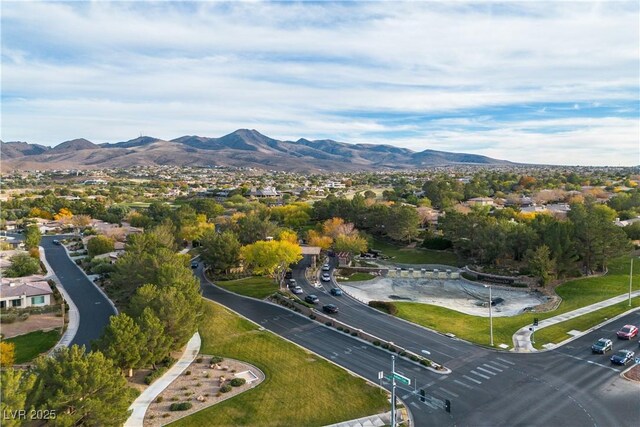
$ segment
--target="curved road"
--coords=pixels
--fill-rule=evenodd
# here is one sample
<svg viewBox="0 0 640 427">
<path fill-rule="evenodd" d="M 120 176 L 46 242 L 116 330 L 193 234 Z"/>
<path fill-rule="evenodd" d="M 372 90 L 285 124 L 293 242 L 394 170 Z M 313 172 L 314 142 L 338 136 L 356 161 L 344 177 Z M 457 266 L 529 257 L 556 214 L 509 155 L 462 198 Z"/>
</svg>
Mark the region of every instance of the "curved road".
<svg viewBox="0 0 640 427">
<path fill-rule="evenodd" d="M 45 251 L 47 261 L 57 277 L 77 307 L 79 316 L 79 327 L 70 345 L 76 344 L 90 349 L 91 342 L 101 336 L 102 332 L 109 321 L 109 317 L 116 314 L 110 302 L 85 275 L 75 263 L 68 258 L 62 245 L 53 245 L 53 240 L 62 238 L 60 236 L 42 236 L 41 245 Z"/>
<path fill-rule="evenodd" d="M 623 368 L 610 366 L 607 356 L 589 354 L 589 345 L 599 337 L 615 335 L 615 329 L 626 323 L 640 323 L 640 312 L 630 314 L 555 351 L 536 354 L 514 354 L 486 349 L 409 324 L 344 297 L 333 298 L 322 289 L 313 289 L 323 303 L 337 301 L 340 307 L 340 319 L 383 338 L 414 350 L 429 349 L 432 358 L 453 370 L 451 375 L 439 375 L 401 358 L 397 359 L 397 371 L 414 380 L 418 387 L 426 390 L 424 402 L 414 393 L 413 386 L 398 390 L 398 396 L 408 404 L 417 425 L 503 426 L 635 426 L 640 416 L 640 387 L 618 377 Z M 199 269 L 203 296 L 227 306 L 271 331 L 321 355 L 377 383 L 377 372 L 383 370 L 388 373 L 390 365 L 390 353 L 278 306 L 227 292 L 207 282 Z M 302 275 L 303 264 L 293 272 L 296 279 L 309 294 L 313 290 Z M 637 348 L 637 340 L 623 343 L 616 342 L 616 348 Z M 444 412 L 444 399 L 451 400 L 451 413 Z"/>
</svg>

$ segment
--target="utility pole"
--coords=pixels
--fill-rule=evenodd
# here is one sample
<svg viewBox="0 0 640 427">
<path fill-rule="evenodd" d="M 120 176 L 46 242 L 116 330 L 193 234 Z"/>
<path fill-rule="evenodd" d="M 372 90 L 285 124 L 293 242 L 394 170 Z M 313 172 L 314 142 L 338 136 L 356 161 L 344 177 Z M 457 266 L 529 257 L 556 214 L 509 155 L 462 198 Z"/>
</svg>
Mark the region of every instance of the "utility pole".
<svg viewBox="0 0 640 427">
<path fill-rule="evenodd" d="M 489 288 L 489 308 L 490 328 L 490 344 L 493 348 L 494 344 L 493 333 L 492 310 L 492 286 L 490 285 L 484 285 L 484 286 Z"/>
<path fill-rule="evenodd" d="M 396 403 L 396 398 L 395 391 L 396 387 L 395 376 L 395 356 L 393 355 L 391 356 L 392 360 L 392 386 L 391 419 L 391 427 L 396 427 L 396 409 L 395 411 Z"/>
<path fill-rule="evenodd" d="M 631 301 L 632 287 L 633 267 L 633 263 L 634 259 L 632 256 L 631 259 L 630 271 L 629 282 L 629 289 L 628 306 L 632 306 Z"/>
</svg>

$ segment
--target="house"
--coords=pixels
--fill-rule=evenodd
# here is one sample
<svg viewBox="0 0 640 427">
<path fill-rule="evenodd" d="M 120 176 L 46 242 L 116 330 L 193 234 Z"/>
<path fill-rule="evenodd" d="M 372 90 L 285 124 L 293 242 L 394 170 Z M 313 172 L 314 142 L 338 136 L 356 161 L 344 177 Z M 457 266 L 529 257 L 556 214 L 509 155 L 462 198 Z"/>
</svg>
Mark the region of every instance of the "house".
<svg viewBox="0 0 640 427">
<path fill-rule="evenodd" d="M 492 206 L 494 205 L 494 201 L 492 198 L 486 197 L 476 197 L 468 200 L 467 202 L 469 206 Z"/>
<path fill-rule="evenodd" d="M 51 305 L 53 292 L 49 284 L 45 280 L 35 281 L 23 281 L 24 278 L 16 279 L 7 279 L 3 278 L 0 287 L 0 308 L 17 308 L 38 307 Z"/>
<path fill-rule="evenodd" d="M 344 183 L 335 181 L 328 181 L 325 185 L 326 188 L 342 189 L 346 188 L 346 185 Z"/>
<path fill-rule="evenodd" d="M 351 259 L 351 254 L 348 252 L 340 252 L 335 255 L 338 259 L 339 268 L 340 267 L 346 267 L 350 265 Z"/>
<path fill-rule="evenodd" d="M 261 189 L 252 188 L 249 193 L 249 195 L 255 197 L 259 198 L 278 197 L 279 195 L 275 188 L 273 187 L 268 186 Z"/>
<path fill-rule="evenodd" d="M 634 223 L 640 221 L 640 215 L 639 217 L 633 218 L 626 220 L 622 220 L 622 221 L 618 218 L 615 219 L 615 225 L 621 227 L 625 227 Z"/>
</svg>

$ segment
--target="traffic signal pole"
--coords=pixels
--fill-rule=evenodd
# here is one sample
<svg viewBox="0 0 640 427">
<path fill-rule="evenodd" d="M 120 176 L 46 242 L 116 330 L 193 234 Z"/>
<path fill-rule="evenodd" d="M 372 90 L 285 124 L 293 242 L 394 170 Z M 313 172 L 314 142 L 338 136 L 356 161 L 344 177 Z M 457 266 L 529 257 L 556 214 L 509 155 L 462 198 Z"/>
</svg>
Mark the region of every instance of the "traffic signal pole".
<svg viewBox="0 0 640 427">
<path fill-rule="evenodd" d="M 395 411 L 396 403 L 396 398 L 395 391 L 396 393 L 395 371 L 395 356 L 393 355 L 391 356 L 392 360 L 392 386 L 391 419 L 391 427 L 396 427 L 396 409 Z"/>
</svg>

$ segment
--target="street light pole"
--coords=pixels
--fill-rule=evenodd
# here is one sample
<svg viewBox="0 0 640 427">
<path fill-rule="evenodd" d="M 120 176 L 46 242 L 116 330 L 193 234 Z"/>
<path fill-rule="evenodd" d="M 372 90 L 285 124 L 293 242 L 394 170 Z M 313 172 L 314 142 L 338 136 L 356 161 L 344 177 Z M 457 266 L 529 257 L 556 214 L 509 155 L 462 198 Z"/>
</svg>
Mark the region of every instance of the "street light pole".
<svg viewBox="0 0 640 427">
<path fill-rule="evenodd" d="M 396 412 L 395 408 L 396 402 L 395 388 L 396 390 L 395 373 L 395 356 L 393 355 L 391 356 L 392 360 L 392 370 L 391 374 L 392 378 L 392 399 L 391 405 L 392 403 L 391 410 L 391 427 L 396 427 Z"/>
<path fill-rule="evenodd" d="M 490 344 L 493 348 L 494 344 L 493 333 L 492 310 L 492 286 L 490 285 L 484 285 L 484 286 L 489 288 L 489 308 L 490 328 Z"/>
<path fill-rule="evenodd" d="M 634 259 L 632 256 L 631 261 L 630 269 L 629 284 L 629 290 L 628 305 L 631 306 L 631 301 L 632 287 L 633 263 Z"/>
</svg>

